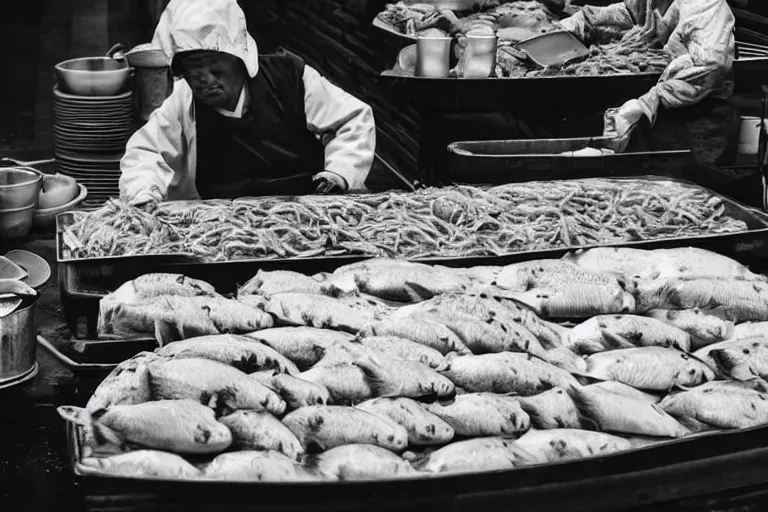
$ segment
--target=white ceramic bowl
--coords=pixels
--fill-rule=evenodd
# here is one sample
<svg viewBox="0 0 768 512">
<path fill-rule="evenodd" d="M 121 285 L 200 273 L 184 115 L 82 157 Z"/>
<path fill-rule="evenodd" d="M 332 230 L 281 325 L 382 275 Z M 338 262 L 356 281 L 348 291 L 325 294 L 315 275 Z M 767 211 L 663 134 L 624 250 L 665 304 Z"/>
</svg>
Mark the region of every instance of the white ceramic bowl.
<svg viewBox="0 0 768 512">
<path fill-rule="evenodd" d="M 74 209 L 87 197 L 87 190 L 85 186 L 78 183 L 79 192 L 76 198 L 65 204 L 57 207 L 46 209 L 38 209 L 34 211 L 34 224 L 37 229 L 47 230 L 55 227 L 55 220 L 57 215 Z"/>
<path fill-rule="evenodd" d="M 130 78 L 130 68 L 125 60 L 116 60 L 109 57 L 90 57 L 63 61 L 55 66 L 59 88 L 66 93 L 83 96 L 114 96 L 125 90 Z"/>
</svg>

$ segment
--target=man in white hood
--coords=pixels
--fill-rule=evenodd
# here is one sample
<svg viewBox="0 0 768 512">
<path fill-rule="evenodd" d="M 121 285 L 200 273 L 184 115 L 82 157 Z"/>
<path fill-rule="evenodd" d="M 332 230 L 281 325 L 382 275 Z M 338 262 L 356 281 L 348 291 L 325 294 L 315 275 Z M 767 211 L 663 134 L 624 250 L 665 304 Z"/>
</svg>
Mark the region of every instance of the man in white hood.
<svg viewBox="0 0 768 512">
<path fill-rule="evenodd" d="M 247 31 L 245 15 L 235 0 L 172 0 L 161 16 L 152 43 L 169 57 L 175 75 L 184 78 L 175 82 L 173 92 L 129 140 L 121 162 L 120 197 L 131 204 L 148 207 L 165 200 L 228 198 L 259 195 L 296 195 L 361 189 L 373 163 L 375 144 L 375 125 L 371 108 L 334 85 L 297 57 L 286 53 L 259 56 L 256 43 Z"/>
</svg>

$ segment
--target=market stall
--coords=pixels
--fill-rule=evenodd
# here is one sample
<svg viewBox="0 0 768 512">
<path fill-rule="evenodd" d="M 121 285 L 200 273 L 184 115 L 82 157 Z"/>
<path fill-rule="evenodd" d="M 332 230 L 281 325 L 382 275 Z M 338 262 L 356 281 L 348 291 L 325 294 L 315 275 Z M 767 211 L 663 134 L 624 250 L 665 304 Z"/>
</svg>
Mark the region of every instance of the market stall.
<svg viewBox="0 0 768 512">
<path fill-rule="evenodd" d="M 337 510 L 508 509 L 513 506 L 545 511 L 684 510 L 706 512 L 739 506 L 760 511 L 768 485 L 764 439 L 768 422 L 768 300 L 768 215 L 685 179 L 667 177 L 669 169 L 689 165 L 690 151 L 616 156 L 609 151 L 610 139 L 467 142 L 451 146 L 457 157 L 485 159 L 489 172 L 477 183 L 380 193 L 258 197 L 166 202 L 143 209 L 114 198 L 95 209 L 63 211 L 56 216 L 52 237 L 0 240 L 0 327 L 33 306 L 39 312 L 35 328 L 13 332 L 13 343 L 29 341 L 8 366 L 7 331 L 2 331 L 0 370 L 12 369 L 12 393 L 0 395 L 9 417 L 25 414 L 27 428 L 14 428 L 21 442 L 8 451 L 11 471 L 0 464 L 0 476 L 28 466 L 22 455 L 43 455 L 68 499 L 59 506 L 85 510 Z M 398 78 L 418 83 L 429 80 L 454 87 L 517 87 L 534 95 L 533 83 L 550 84 L 552 97 L 562 96 L 562 79 L 584 85 L 606 77 L 510 77 L 479 80 Z M 55 405 L 56 414 L 29 413 L 29 398 Z M 11 251 L 20 247 L 44 255 L 54 268 L 46 275 L 46 262 Z M 36 187 L 46 179 L 29 170 L 22 173 Z M 22 380 L 32 387 L 30 398 L 17 394 Z M 762 130 L 759 156 L 763 164 L 767 138 Z M 508 166 L 513 151 L 529 155 Z M 54 431 L 62 443 L 39 441 Z M 501 170 L 516 176 L 485 179 Z M 45 192 L 32 187 L 38 205 Z M 40 499 L 37 510 L 56 505 Z M 27 357 L 37 343 L 37 361 Z"/>
</svg>

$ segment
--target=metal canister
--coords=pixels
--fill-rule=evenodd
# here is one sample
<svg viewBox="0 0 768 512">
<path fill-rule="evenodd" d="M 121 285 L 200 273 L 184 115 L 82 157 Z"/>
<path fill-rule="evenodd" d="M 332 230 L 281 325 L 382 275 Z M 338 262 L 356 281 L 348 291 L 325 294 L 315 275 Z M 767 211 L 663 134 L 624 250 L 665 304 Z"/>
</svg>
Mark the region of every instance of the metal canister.
<svg viewBox="0 0 768 512">
<path fill-rule="evenodd" d="M 0 387 L 7 383 L 15 381 L 32 371 L 36 364 L 36 346 L 35 311 L 38 300 L 34 298 L 25 300 L 16 310 L 9 314 L 0 318 Z"/>
<path fill-rule="evenodd" d="M 450 59 L 452 38 L 445 36 L 419 36 L 417 42 L 417 52 L 416 75 L 420 77 L 441 78 L 447 77 L 450 72 Z"/>
<path fill-rule="evenodd" d="M 491 76 L 494 71 L 496 63 L 497 41 L 497 36 L 494 34 L 468 34 L 466 37 L 466 47 L 464 55 L 464 78 L 487 78 Z"/>
</svg>

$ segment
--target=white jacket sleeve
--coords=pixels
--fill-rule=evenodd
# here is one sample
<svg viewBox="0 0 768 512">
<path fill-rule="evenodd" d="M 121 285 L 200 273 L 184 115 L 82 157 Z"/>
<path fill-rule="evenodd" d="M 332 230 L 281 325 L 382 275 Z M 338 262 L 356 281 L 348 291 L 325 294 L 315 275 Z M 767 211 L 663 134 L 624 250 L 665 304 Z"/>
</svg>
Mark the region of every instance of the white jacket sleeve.
<svg viewBox="0 0 768 512">
<path fill-rule="evenodd" d="M 172 94 L 154 111 L 144 126 L 135 133 L 127 142 L 126 151 L 120 163 L 121 175 L 119 183 L 121 199 L 132 205 L 142 204 L 152 200 L 161 201 L 167 199 L 168 191 L 176 173 L 185 173 L 186 153 L 189 149 L 185 135 L 186 127 L 190 125 L 190 110 L 192 102 L 192 94 L 185 80 L 176 80 Z"/>
<path fill-rule="evenodd" d="M 327 80 L 309 65 L 305 65 L 303 76 L 305 91 L 305 110 L 308 129 L 321 136 L 325 147 L 325 170 L 339 175 L 345 179 L 349 190 L 361 190 L 373 163 L 376 140 L 376 133 L 373 112 L 370 106 L 347 93 Z"/>
<path fill-rule="evenodd" d="M 735 55 L 734 17 L 725 0 L 698 0 L 686 2 L 675 2 L 666 14 L 664 20 L 667 26 L 675 26 L 664 49 L 674 58 L 663 73 L 658 82 L 651 90 L 640 98 L 640 102 L 652 124 L 654 124 L 659 107 L 676 108 L 693 105 L 705 98 L 719 85 L 732 68 Z"/>
</svg>

